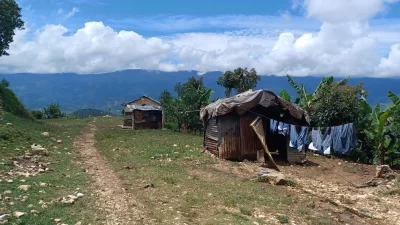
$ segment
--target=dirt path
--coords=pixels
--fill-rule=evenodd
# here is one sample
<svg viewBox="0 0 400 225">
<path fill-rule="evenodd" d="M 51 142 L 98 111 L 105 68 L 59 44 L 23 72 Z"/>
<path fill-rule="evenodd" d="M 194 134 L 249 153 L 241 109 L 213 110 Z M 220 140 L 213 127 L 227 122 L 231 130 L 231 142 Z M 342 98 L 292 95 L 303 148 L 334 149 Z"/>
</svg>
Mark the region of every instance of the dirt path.
<svg viewBox="0 0 400 225">
<path fill-rule="evenodd" d="M 122 181 L 118 178 L 115 172 L 94 146 L 96 128 L 94 124 L 89 124 L 89 129 L 81 134 L 74 143 L 75 148 L 83 158 L 83 164 L 88 173 L 92 175 L 94 182 L 95 195 L 97 200 L 96 205 L 99 209 L 106 213 L 104 221 L 99 221 L 100 223 L 109 225 L 116 224 L 136 224 L 140 219 L 139 211 L 135 202 L 128 192 L 125 191 Z"/>
</svg>

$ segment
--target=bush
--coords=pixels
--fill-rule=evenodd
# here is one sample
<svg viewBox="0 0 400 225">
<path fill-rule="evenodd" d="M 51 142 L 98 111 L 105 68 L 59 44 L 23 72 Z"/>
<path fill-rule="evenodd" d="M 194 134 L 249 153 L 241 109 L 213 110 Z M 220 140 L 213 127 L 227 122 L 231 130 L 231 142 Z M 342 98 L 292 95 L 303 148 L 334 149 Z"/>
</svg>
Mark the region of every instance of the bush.
<svg viewBox="0 0 400 225">
<path fill-rule="evenodd" d="M 31 113 L 34 118 L 39 120 L 44 118 L 44 113 L 42 111 L 36 110 L 32 110 Z"/>
</svg>

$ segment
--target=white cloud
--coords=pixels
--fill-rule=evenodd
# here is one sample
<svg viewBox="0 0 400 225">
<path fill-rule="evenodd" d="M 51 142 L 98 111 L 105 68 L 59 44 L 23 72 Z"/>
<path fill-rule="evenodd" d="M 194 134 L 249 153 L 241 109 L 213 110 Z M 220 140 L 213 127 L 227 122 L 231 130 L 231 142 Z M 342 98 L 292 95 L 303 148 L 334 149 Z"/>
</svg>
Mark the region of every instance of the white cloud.
<svg viewBox="0 0 400 225">
<path fill-rule="evenodd" d="M 254 67 L 260 73 L 266 75 L 285 75 L 289 73 L 294 76 L 319 75 L 351 76 L 400 76 L 400 57 L 400 45 L 397 44 L 399 33 L 381 26 L 371 29 L 368 21 L 384 7 L 386 0 L 373 0 L 369 2 L 353 0 L 340 0 L 324 5 L 318 0 L 306 0 L 303 5 L 309 16 L 320 20 L 322 24 L 317 32 L 301 30 L 274 28 L 273 24 L 263 29 L 264 22 L 263 18 L 259 26 L 254 25 L 247 29 L 221 33 L 183 33 L 162 37 L 144 37 L 133 31 L 116 31 L 100 22 L 89 22 L 81 29 L 70 35 L 66 35 L 67 29 L 60 25 L 48 25 L 35 33 L 33 38 L 27 39 L 29 30 L 19 31 L 10 47 L 10 56 L 0 58 L 0 73 L 27 72 L 55 73 L 62 72 L 97 73 L 136 68 L 167 71 L 186 70 L 211 71 L 233 69 L 239 66 Z M 203 24 L 205 20 L 218 27 L 222 18 L 213 21 L 211 18 L 186 21 L 179 19 L 178 27 L 189 27 L 196 23 Z M 247 18 L 244 16 L 232 16 L 224 24 L 235 24 L 244 29 L 250 20 L 242 20 L 242 26 L 239 18 Z M 349 7 L 354 15 L 339 17 L 347 12 Z M 161 22 L 160 29 L 172 24 Z M 258 16 L 250 16 L 253 21 Z"/>
<path fill-rule="evenodd" d="M 61 8 L 57 10 L 58 15 L 59 14 L 62 14 L 63 12 L 63 8 L 62 10 Z"/>
<path fill-rule="evenodd" d="M 79 12 L 79 9 L 75 7 L 73 7 L 71 11 L 66 15 L 65 16 L 64 18 L 67 19 L 72 17 L 77 13 Z"/>
</svg>

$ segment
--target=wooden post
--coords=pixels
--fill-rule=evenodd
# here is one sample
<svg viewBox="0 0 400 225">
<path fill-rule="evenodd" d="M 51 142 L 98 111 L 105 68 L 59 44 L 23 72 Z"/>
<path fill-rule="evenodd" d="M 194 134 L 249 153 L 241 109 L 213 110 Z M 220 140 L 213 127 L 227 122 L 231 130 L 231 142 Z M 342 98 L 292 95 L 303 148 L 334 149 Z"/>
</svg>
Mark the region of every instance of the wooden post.
<svg viewBox="0 0 400 225">
<path fill-rule="evenodd" d="M 133 109 L 132 114 L 132 128 L 134 131 L 135 127 L 135 112 Z"/>
<path fill-rule="evenodd" d="M 269 159 L 272 163 L 274 167 L 277 171 L 281 171 L 280 170 L 276 164 L 269 150 L 267 144 L 266 146 L 264 127 L 263 129 L 262 119 L 261 121 L 260 117 L 257 117 L 250 125 L 253 129 L 257 135 L 262 144 L 266 154 L 267 154 Z"/>
</svg>

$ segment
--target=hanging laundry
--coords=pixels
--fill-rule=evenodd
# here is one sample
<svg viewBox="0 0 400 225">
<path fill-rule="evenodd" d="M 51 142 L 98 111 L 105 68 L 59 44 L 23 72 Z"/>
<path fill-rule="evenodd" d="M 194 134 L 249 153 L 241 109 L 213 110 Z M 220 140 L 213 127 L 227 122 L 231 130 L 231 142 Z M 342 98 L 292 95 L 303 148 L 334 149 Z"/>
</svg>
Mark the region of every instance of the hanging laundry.
<svg viewBox="0 0 400 225">
<path fill-rule="evenodd" d="M 278 128 L 278 121 L 271 119 L 270 120 L 270 132 L 274 133 L 277 132 Z"/>
<path fill-rule="evenodd" d="M 357 140 L 355 132 L 353 123 L 349 123 L 344 125 L 338 126 L 332 128 L 332 143 L 333 151 L 336 153 L 345 154 L 349 154 L 351 149 L 356 147 L 357 145 Z"/>
<path fill-rule="evenodd" d="M 332 131 L 331 127 L 327 127 L 324 135 L 322 135 L 321 128 L 314 128 L 312 131 L 312 141 L 313 147 L 315 147 L 320 152 L 326 155 L 327 155 L 331 154 L 331 146 L 332 140 L 331 131 Z"/>
<path fill-rule="evenodd" d="M 301 151 L 303 146 L 303 145 L 307 145 L 309 143 L 308 130 L 309 130 L 308 127 L 300 127 L 300 131 L 298 132 L 296 127 L 295 125 L 291 125 L 290 128 L 290 141 L 289 146 L 298 150 L 299 151 Z"/>
<path fill-rule="evenodd" d="M 285 123 L 281 122 L 279 122 L 278 127 L 278 133 L 285 136 L 288 135 L 289 131 L 289 125 Z"/>
</svg>

